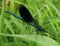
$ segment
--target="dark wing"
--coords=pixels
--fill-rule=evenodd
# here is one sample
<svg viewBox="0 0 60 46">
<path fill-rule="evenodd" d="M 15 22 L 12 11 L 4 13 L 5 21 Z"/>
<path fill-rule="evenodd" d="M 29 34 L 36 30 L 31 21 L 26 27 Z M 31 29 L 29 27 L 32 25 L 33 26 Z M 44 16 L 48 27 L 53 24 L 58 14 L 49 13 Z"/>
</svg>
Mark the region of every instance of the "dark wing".
<svg viewBox="0 0 60 46">
<path fill-rule="evenodd" d="M 35 20 L 33 18 L 32 16 L 26 7 L 22 5 L 19 5 L 19 12 L 22 18 L 25 22 L 29 23 Z"/>
</svg>

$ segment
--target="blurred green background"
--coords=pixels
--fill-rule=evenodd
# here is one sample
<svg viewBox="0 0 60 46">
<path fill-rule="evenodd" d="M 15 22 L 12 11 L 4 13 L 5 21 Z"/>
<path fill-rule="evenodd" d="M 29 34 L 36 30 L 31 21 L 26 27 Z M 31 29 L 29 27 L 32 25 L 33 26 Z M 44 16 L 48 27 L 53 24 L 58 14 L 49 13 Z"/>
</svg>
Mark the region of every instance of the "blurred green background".
<svg viewBox="0 0 60 46">
<path fill-rule="evenodd" d="M 0 0 L 0 46 L 60 46 L 60 0 Z M 6 13 L 5 10 L 9 10 L 10 11 L 18 16 L 19 16 L 18 7 L 21 3 L 22 4 L 26 6 L 32 15 L 37 21 L 39 24 L 40 25 L 48 31 L 48 32 L 45 33 L 44 31 L 43 33 L 38 31 L 33 27 L 26 23 L 18 19 L 11 15 Z M 37 34 L 35 33 L 38 32 Z"/>
</svg>

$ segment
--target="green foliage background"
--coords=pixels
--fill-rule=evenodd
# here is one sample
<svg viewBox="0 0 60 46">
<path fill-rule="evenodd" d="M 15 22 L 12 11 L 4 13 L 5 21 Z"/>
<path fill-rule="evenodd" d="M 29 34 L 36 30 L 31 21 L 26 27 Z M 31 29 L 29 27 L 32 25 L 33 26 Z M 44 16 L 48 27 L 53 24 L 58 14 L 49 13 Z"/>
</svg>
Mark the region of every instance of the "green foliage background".
<svg viewBox="0 0 60 46">
<path fill-rule="evenodd" d="M 7 1 L 5 0 L 0 0 L 0 7 L 2 7 L 2 9 L 0 9 L 0 46 L 60 46 L 60 0 L 10 0 L 9 5 L 10 6 L 6 6 L 5 2 Z M 37 21 L 40 25 L 48 31 L 47 33 L 38 32 L 37 36 L 36 34 L 36 29 L 35 28 L 20 20 L 11 15 L 6 13 L 5 10 L 8 10 L 14 13 L 19 16 L 18 7 L 21 3 L 22 4 L 26 6 L 32 15 Z"/>
</svg>

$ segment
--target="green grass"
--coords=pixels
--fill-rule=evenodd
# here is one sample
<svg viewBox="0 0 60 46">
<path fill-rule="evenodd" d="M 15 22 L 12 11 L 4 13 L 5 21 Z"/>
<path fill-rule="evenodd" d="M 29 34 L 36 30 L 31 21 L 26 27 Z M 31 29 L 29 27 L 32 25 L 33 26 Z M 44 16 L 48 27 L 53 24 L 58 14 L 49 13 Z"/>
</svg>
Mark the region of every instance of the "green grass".
<svg viewBox="0 0 60 46">
<path fill-rule="evenodd" d="M 6 6 L 5 4 L 5 0 L 1 0 L 3 1 L 0 1 L 1 2 L 1 6 L 0 7 L 2 7 L 2 9 L 0 9 L 0 46 L 36 46 L 34 45 L 39 46 L 60 46 L 60 1 L 59 3 L 60 0 L 25 0 L 27 1 L 23 0 L 10 0 L 10 2 L 9 6 Z M 47 33 L 43 33 L 38 31 L 38 35 L 36 37 L 36 29 L 28 24 L 18 19 L 11 15 L 4 12 L 4 10 L 9 10 L 19 16 L 18 8 L 19 4 L 24 4 L 28 9 L 32 15 L 37 21 L 40 25 L 48 31 Z"/>
</svg>

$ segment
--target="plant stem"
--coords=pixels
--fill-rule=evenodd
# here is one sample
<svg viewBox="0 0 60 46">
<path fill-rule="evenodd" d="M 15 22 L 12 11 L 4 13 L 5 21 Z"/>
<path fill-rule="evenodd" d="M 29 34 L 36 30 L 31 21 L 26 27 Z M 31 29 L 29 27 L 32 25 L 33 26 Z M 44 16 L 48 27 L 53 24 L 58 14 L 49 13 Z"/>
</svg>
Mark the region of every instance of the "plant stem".
<svg viewBox="0 0 60 46">
<path fill-rule="evenodd" d="M 2 0 L 2 9 L 1 14 L 0 18 L 1 16 L 0 25 L 0 34 L 2 32 L 4 21 L 4 2 L 6 1 Z M 2 36 L 0 36 L 0 46 L 2 45 Z"/>
</svg>

